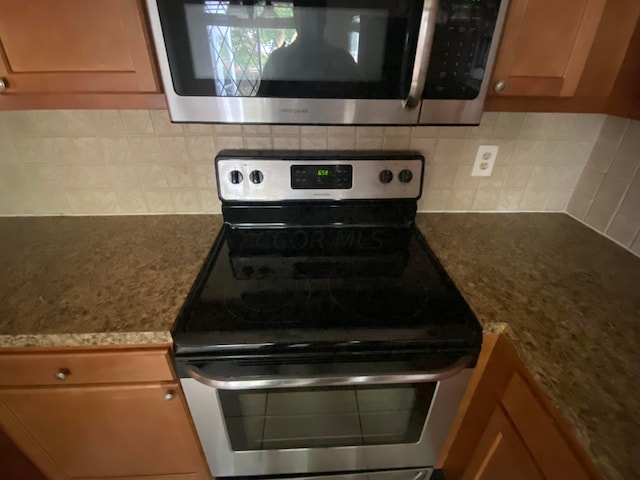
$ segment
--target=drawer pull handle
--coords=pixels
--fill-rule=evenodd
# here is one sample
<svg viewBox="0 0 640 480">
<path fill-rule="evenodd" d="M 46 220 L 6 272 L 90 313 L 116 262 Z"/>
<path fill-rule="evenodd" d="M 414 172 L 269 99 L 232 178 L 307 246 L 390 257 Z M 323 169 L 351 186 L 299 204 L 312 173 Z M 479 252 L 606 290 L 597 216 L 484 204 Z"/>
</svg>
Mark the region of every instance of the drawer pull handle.
<svg viewBox="0 0 640 480">
<path fill-rule="evenodd" d="M 7 86 L 7 85 L 6 81 L 2 78 L 0 78 L 0 93 L 4 92 L 6 90 Z"/>
<path fill-rule="evenodd" d="M 175 392 L 171 391 L 167 391 L 169 392 L 165 393 L 164 398 L 165 401 L 170 401 L 174 400 L 175 396 Z"/>
<path fill-rule="evenodd" d="M 502 93 L 506 90 L 507 86 L 507 82 L 503 80 L 501 80 L 495 83 L 494 89 L 496 93 Z"/>
<path fill-rule="evenodd" d="M 55 374 L 55 378 L 60 381 L 65 381 L 70 374 L 70 372 L 68 369 L 62 368 Z"/>
</svg>

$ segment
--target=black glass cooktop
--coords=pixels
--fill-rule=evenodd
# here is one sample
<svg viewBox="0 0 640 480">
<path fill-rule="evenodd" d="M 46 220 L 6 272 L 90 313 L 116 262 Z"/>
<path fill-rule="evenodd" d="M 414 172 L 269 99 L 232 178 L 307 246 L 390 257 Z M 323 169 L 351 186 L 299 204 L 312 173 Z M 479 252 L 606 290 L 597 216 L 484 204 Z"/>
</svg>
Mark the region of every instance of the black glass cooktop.
<svg viewBox="0 0 640 480">
<path fill-rule="evenodd" d="M 415 226 L 367 227 L 235 228 L 225 224 L 177 320 L 173 334 L 176 354 L 216 354 L 228 356 L 275 352 L 343 351 L 347 352 L 443 349 L 480 348 L 481 328 L 469 307 L 438 262 Z"/>
</svg>

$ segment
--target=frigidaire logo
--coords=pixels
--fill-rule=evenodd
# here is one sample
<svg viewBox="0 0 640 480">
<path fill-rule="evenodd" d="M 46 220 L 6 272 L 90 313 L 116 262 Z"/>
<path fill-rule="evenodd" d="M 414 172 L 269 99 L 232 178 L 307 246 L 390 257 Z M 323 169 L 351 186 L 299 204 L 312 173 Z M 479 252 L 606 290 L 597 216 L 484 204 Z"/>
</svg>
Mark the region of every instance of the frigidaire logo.
<svg viewBox="0 0 640 480">
<path fill-rule="evenodd" d="M 284 108 L 284 107 L 280 109 L 281 114 L 282 113 L 305 114 L 308 114 L 309 112 L 307 108 Z"/>
</svg>

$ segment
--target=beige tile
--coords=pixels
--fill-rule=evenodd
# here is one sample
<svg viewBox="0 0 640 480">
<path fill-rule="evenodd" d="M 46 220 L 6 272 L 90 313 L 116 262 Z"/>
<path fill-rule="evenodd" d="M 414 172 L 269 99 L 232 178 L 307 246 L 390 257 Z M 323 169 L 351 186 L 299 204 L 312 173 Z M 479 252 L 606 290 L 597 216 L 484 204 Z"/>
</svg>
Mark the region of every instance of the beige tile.
<svg viewBox="0 0 640 480">
<path fill-rule="evenodd" d="M 601 141 L 597 141 L 594 146 L 587 162 L 587 166 L 588 166 L 600 172 L 605 173 L 607 172 L 612 161 L 619 147 L 617 144 Z"/>
<path fill-rule="evenodd" d="M 557 172 L 557 176 L 551 186 L 556 187 L 573 190 L 574 189 L 583 170 L 583 167 L 578 165 L 570 165 L 568 166 L 559 166 Z"/>
<path fill-rule="evenodd" d="M 459 165 L 457 171 L 455 181 L 455 185 L 456 189 L 469 190 L 477 190 L 479 183 L 479 177 L 471 175 L 473 169 L 473 165 Z"/>
<path fill-rule="evenodd" d="M 560 212 L 564 212 L 566 209 L 572 195 L 572 190 L 568 189 L 550 189 L 547 193 L 545 200 L 544 207 L 544 211 Z"/>
<path fill-rule="evenodd" d="M 345 150 L 351 150 L 355 149 L 355 145 L 356 141 L 355 137 L 341 137 L 329 136 L 328 141 L 328 149 Z"/>
<path fill-rule="evenodd" d="M 271 135 L 271 127 L 268 125 L 242 125 L 242 130 L 243 136 L 266 135 Z"/>
<path fill-rule="evenodd" d="M 303 136 L 328 136 L 328 128 L 325 126 L 305 126 L 300 126 L 300 134 Z"/>
<path fill-rule="evenodd" d="M 32 187 L 36 189 L 54 189 L 71 187 L 73 184 L 70 173 L 70 167 L 65 165 L 35 164 L 24 166 L 29 178 Z"/>
<path fill-rule="evenodd" d="M 494 138 L 489 145 L 495 145 L 499 147 L 498 153 L 497 155 L 495 165 L 508 165 L 512 163 L 512 159 L 515 148 L 517 144 L 517 140 L 509 139 L 500 139 Z"/>
<path fill-rule="evenodd" d="M 389 127 L 384 127 L 384 137 L 395 136 L 406 137 L 412 135 L 412 128 L 410 127 L 391 126 Z"/>
<path fill-rule="evenodd" d="M 11 137 L 4 137 L 0 136 L 0 163 L 15 163 L 19 162 L 18 152 L 13 142 Z"/>
<path fill-rule="evenodd" d="M 135 163 L 157 162 L 164 161 L 160 148 L 157 137 L 148 137 L 134 136 L 128 138 L 129 150 L 132 158 Z"/>
<path fill-rule="evenodd" d="M 328 134 L 329 138 L 334 137 L 356 137 L 356 128 L 348 126 L 338 126 L 340 127 L 333 126 L 328 127 Z"/>
<path fill-rule="evenodd" d="M 363 150 L 372 150 L 381 149 L 383 145 L 383 137 L 356 137 L 356 148 Z"/>
<path fill-rule="evenodd" d="M 299 127 L 294 125 L 275 125 L 271 126 L 272 135 L 283 135 L 287 136 L 292 135 L 299 135 Z"/>
<path fill-rule="evenodd" d="M 186 143 L 189 156 L 189 159 L 194 162 L 202 162 L 213 161 L 217 152 L 214 138 L 210 136 L 190 136 L 186 138 Z"/>
<path fill-rule="evenodd" d="M 475 197 L 473 206 L 471 210 L 478 211 L 495 211 L 497 207 L 497 204 L 500 191 L 499 189 L 486 189 L 484 190 L 478 190 Z"/>
<path fill-rule="evenodd" d="M 141 188 L 141 184 L 135 165 L 110 165 L 109 170 L 114 188 L 137 189 Z"/>
<path fill-rule="evenodd" d="M 276 149 L 282 149 L 286 150 L 299 149 L 300 147 L 300 141 L 299 137 L 295 136 L 288 136 L 290 137 L 282 136 L 274 136 L 273 139 L 273 147 Z"/>
<path fill-rule="evenodd" d="M 0 215 L 28 215 L 41 213 L 39 206 L 34 196 L 32 191 L 11 189 L 9 190 L 0 190 Z"/>
<path fill-rule="evenodd" d="M 620 143 L 629 123 L 629 120 L 625 118 L 613 116 L 607 116 L 603 124 L 599 134 L 599 140 L 612 143 L 616 145 Z"/>
<path fill-rule="evenodd" d="M 575 191 L 588 198 L 594 198 L 605 175 L 586 165 L 581 175 L 576 186 Z"/>
<path fill-rule="evenodd" d="M 578 120 L 579 115 L 570 113 L 554 113 L 547 135 L 548 138 L 575 138 Z"/>
<path fill-rule="evenodd" d="M 171 195 L 169 190 L 148 190 L 143 193 L 149 212 L 150 213 L 174 213 L 175 211 L 172 200 Z"/>
<path fill-rule="evenodd" d="M 251 136 L 245 136 L 244 139 L 244 147 L 248 149 L 263 150 L 267 150 L 272 149 L 272 141 L 271 137 Z"/>
<path fill-rule="evenodd" d="M 531 179 L 534 167 L 531 165 L 522 164 L 524 165 L 510 165 L 508 168 L 504 184 L 505 188 L 510 189 L 521 189 L 525 188 Z"/>
<path fill-rule="evenodd" d="M 217 136 L 215 140 L 215 144 L 218 151 L 226 149 L 240 149 L 244 147 L 243 137 L 239 136 Z"/>
<path fill-rule="evenodd" d="M 468 138 L 464 141 L 460 157 L 460 163 L 466 165 L 472 165 L 474 164 L 478 149 L 480 145 L 493 145 L 492 140 L 488 138 Z M 441 140 L 438 140 L 438 144 L 440 146 Z M 448 141 L 443 139 L 442 142 Z M 438 153 L 438 150 L 435 151 Z"/>
<path fill-rule="evenodd" d="M 466 151 L 467 142 L 470 142 L 474 140 L 454 139 L 437 139 L 435 154 L 433 157 L 433 161 L 437 163 L 452 163 L 456 164 L 460 163 L 463 155 L 463 148 Z"/>
<path fill-rule="evenodd" d="M 619 208 L 619 213 L 630 219 L 640 221 L 640 170 L 638 170 L 631 182 L 626 192 L 623 200 Z"/>
<path fill-rule="evenodd" d="M 498 113 L 494 112 L 485 112 L 482 116 L 479 126 L 467 127 L 466 130 L 466 136 L 473 138 L 485 138 L 490 137 L 493 133 L 494 127 L 497 121 L 498 117 Z"/>
<path fill-rule="evenodd" d="M 368 138 L 376 137 L 380 137 L 380 138 L 384 137 L 384 127 L 379 127 L 375 126 L 371 127 L 366 127 L 360 126 L 356 128 L 356 137 L 370 137 Z"/>
<path fill-rule="evenodd" d="M 199 193 L 197 190 L 173 190 L 171 194 L 176 213 L 200 213 L 202 210 Z"/>
<path fill-rule="evenodd" d="M 540 163 L 540 158 L 542 154 L 542 148 L 544 144 L 542 140 L 537 140 L 521 139 L 516 142 L 513 153 L 511 157 L 511 164 L 525 164 L 532 165 Z"/>
<path fill-rule="evenodd" d="M 459 126 L 445 126 L 440 127 L 439 138 L 465 138 L 467 133 L 467 128 Z M 480 135 L 475 135 L 478 136 Z"/>
<path fill-rule="evenodd" d="M 521 200 L 520 205 L 520 211 L 543 211 L 544 209 L 547 192 L 546 189 L 527 188 L 524 193 Z"/>
<path fill-rule="evenodd" d="M 135 166 L 142 185 L 146 189 L 150 189 L 165 188 L 169 185 L 165 175 L 166 169 L 166 165 L 152 164 L 139 164 Z"/>
<path fill-rule="evenodd" d="M 181 134 L 185 131 L 182 124 L 172 123 L 170 119 L 169 114 L 167 110 L 151 110 L 150 113 L 154 130 L 157 135 L 176 134 Z"/>
<path fill-rule="evenodd" d="M 64 190 L 47 190 L 39 189 L 32 192 L 33 197 L 38 206 L 38 214 L 57 215 L 70 214 L 71 212 Z"/>
<path fill-rule="evenodd" d="M 487 177 L 479 177 L 478 188 L 482 189 L 491 188 L 498 188 L 503 186 L 505 182 L 508 170 L 507 166 L 496 165 L 493 169 L 491 176 Z"/>
<path fill-rule="evenodd" d="M 626 217 L 623 213 L 618 212 L 614 217 L 611 223 L 607 229 L 606 234 L 615 240 L 628 247 L 630 247 L 634 239 L 640 230 L 640 220 Z"/>
<path fill-rule="evenodd" d="M 554 185 L 558 171 L 558 167 L 548 166 L 535 166 L 532 173 L 531 179 L 528 186 L 532 188 L 542 189 Z"/>
<path fill-rule="evenodd" d="M 422 197 L 418 200 L 418 211 L 442 211 L 446 210 L 451 192 L 449 189 L 440 189 L 434 188 L 423 191 Z"/>
<path fill-rule="evenodd" d="M 0 163 L 0 189 L 24 189 L 28 187 L 27 175 L 29 171 L 25 171 L 22 165 L 15 163 Z"/>
<path fill-rule="evenodd" d="M 123 121 L 120 113 L 116 110 L 68 110 L 61 113 L 66 117 L 66 133 L 71 135 L 82 136 L 119 135 L 123 135 L 125 132 Z"/>
<path fill-rule="evenodd" d="M 617 208 L 627 187 L 627 183 L 613 177 L 606 175 L 596 195 L 585 218 L 585 222 L 599 231 L 604 232 L 606 228 Z"/>
<path fill-rule="evenodd" d="M 412 134 L 414 137 L 435 138 L 439 137 L 439 133 L 440 127 L 428 126 L 421 126 L 412 128 Z"/>
<path fill-rule="evenodd" d="M 498 138 L 517 139 L 519 136 L 525 121 L 526 113 L 504 112 L 499 112 L 493 131 L 493 137 Z"/>
<path fill-rule="evenodd" d="M 425 170 L 424 189 L 428 191 L 434 188 L 439 189 L 446 188 L 450 188 L 453 186 L 457 172 L 457 165 L 453 163 L 428 163 Z"/>
<path fill-rule="evenodd" d="M 639 256 L 640 256 L 640 234 L 638 234 L 630 247 L 633 252 Z"/>
<path fill-rule="evenodd" d="M 518 211 L 521 200 L 525 190 L 519 189 L 502 189 L 499 193 L 496 209 L 499 211 Z"/>
<path fill-rule="evenodd" d="M 237 136 L 242 134 L 242 125 L 232 124 L 225 124 L 221 125 L 215 125 L 214 128 L 216 135 Z"/>
<path fill-rule="evenodd" d="M 319 137 L 309 136 L 303 136 L 301 139 L 301 149 L 318 150 L 323 150 L 327 149 L 328 142 L 327 137 L 323 137 L 317 136 Z"/>
<path fill-rule="evenodd" d="M 32 137 L 15 137 L 13 140 L 19 160 L 24 163 L 45 163 L 50 161 L 51 149 L 51 145 L 54 140 L 52 138 Z"/>
<path fill-rule="evenodd" d="M 221 204 L 216 192 L 213 188 L 209 190 L 199 190 L 199 194 L 202 211 L 205 213 L 221 213 Z"/>
<path fill-rule="evenodd" d="M 133 190 L 120 190 L 115 193 L 122 213 L 127 214 L 140 214 L 149 213 L 148 207 L 147 207 L 143 191 Z"/>
<path fill-rule="evenodd" d="M 527 113 L 524 120 L 519 138 L 522 139 L 537 140 L 541 140 L 546 137 L 554 115 L 550 113 Z"/>
<path fill-rule="evenodd" d="M 469 211 L 472 209 L 476 194 L 477 190 L 467 190 L 455 188 L 451 193 L 448 205 L 448 210 L 459 211 Z"/>
<path fill-rule="evenodd" d="M 24 113 L 26 122 L 22 124 L 19 120 L 12 126 L 15 128 L 14 133 L 18 135 L 49 135 L 53 136 L 62 135 L 66 135 L 70 133 L 75 133 L 69 131 L 66 117 L 64 111 L 58 110 L 35 110 Z"/>
<path fill-rule="evenodd" d="M 189 123 L 183 125 L 184 130 L 187 135 L 213 135 L 215 132 L 214 125 L 204 124 Z"/>
<path fill-rule="evenodd" d="M 172 188 L 186 188 L 195 187 L 195 182 L 191 174 L 190 164 L 186 163 L 181 164 L 174 164 L 163 166 L 164 173 L 168 186 Z"/>
<path fill-rule="evenodd" d="M 539 159 L 539 164 L 556 165 L 577 165 L 584 166 L 586 163 L 592 151 L 594 143 L 592 141 L 582 140 L 549 139 L 544 141 L 542 153 Z"/>
<path fill-rule="evenodd" d="M 73 157 L 68 160 L 74 163 L 87 164 L 105 164 L 105 157 L 102 145 L 102 139 L 97 137 L 72 137 L 71 139 L 73 151 Z"/>
<path fill-rule="evenodd" d="M 568 204 L 567 208 L 567 212 L 579 219 L 582 220 L 584 219 L 590 206 L 592 202 L 592 198 L 590 198 L 578 192 L 574 192 Z"/>
<path fill-rule="evenodd" d="M 115 191 L 93 190 L 68 190 L 66 193 L 67 200 L 72 214 L 81 214 L 85 215 L 96 214 L 112 214 L 121 212 Z"/>
<path fill-rule="evenodd" d="M 383 142 L 383 149 L 388 150 L 405 150 L 410 148 L 411 137 L 407 136 L 406 137 L 398 136 L 385 136 Z"/>
<path fill-rule="evenodd" d="M 636 150 L 630 150 L 620 147 L 614 157 L 607 173 L 608 176 L 612 176 L 620 179 L 627 182 L 631 177 L 632 178 L 636 171 L 640 166 L 640 151 Z"/>
<path fill-rule="evenodd" d="M 435 156 L 437 139 L 433 138 L 419 137 L 412 137 L 410 141 L 410 150 L 417 150 L 424 155 L 427 159 L 431 160 L 431 159 L 435 160 Z"/>
<path fill-rule="evenodd" d="M 191 175 L 194 181 L 195 187 L 215 187 L 216 185 L 215 169 L 213 163 L 199 163 L 197 164 L 191 164 L 190 168 L 191 170 Z"/>
<path fill-rule="evenodd" d="M 143 110 L 121 110 L 120 113 L 124 127 L 126 133 L 136 135 L 150 135 L 154 134 L 154 130 L 153 125 L 149 111 Z"/>
<path fill-rule="evenodd" d="M 129 145 L 127 137 L 122 136 L 118 137 L 104 137 L 100 138 L 101 146 L 105 160 L 111 164 L 117 164 L 132 163 L 133 161 L 129 149 Z"/>
<path fill-rule="evenodd" d="M 161 156 L 160 160 L 168 162 L 187 162 L 189 159 L 189 153 L 187 147 L 185 136 L 158 136 L 157 138 Z"/>
<path fill-rule="evenodd" d="M 100 166 L 78 165 L 69 168 L 69 179 L 73 188 L 88 189 L 109 189 L 113 187 L 109 170 L 107 166 Z"/>
<path fill-rule="evenodd" d="M 597 140 L 598 137 L 606 117 L 604 114 L 580 114 L 577 119 L 575 131 L 575 136 L 578 138 L 593 140 Z"/>
</svg>

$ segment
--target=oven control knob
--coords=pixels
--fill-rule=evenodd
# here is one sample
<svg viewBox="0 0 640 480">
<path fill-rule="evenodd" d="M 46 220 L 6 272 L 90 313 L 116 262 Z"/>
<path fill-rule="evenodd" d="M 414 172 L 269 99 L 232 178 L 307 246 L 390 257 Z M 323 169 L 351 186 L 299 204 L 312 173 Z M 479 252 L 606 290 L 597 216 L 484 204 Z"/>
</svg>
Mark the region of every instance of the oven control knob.
<svg viewBox="0 0 640 480">
<path fill-rule="evenodd" d="M 259 184 L 263 182 L 264 177 L 263 173 L 259 170 L 253 170 L 250 174 L 250 181 L 255 184 Z"/>
<path fill-rule="evenodd" d="M 404 169 L 399 173 L 398 177 L 401 183 L 408 183 L 412 180 L 413 176 L 412 172 L 408 169 Z"/>
<path fill-rule="evenodd" d="M 386 169 L 380 172 L 379 177 L 381 183 L 386 184 L 390 183 L 391 182 L 393 178 L 393 174 L 390 170 Z"/>
<path fill-rule="evenodd" d="M 232 184 L 240 184 L 243 180 L 243 175 L 240 171 L 236 170 L 232 170 L 234 171 L 231 171 L 229 177 Z"/>
</svg>

